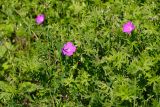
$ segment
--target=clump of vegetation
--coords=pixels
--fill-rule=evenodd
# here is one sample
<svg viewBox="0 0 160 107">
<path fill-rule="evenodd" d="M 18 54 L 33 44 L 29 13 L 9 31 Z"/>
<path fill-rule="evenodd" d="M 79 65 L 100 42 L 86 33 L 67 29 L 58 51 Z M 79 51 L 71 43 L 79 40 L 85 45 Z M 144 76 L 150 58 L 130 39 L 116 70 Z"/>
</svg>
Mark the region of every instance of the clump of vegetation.
<svg viewBox="0 0 160 107">
<path fill-rule="evenodd" d="M 121 106 L 132 107 L 160 107 L 160 38 L 159 34 L 160 22 L 160 3 L 156 0 L 132 0 L 130 1 L 124 0 L 45 0 L 1 0 L 0 5 L 0 106 L 27 107 L 37 106 L 42 107 L 88 107 L 117 107 Z"/>
</svg>

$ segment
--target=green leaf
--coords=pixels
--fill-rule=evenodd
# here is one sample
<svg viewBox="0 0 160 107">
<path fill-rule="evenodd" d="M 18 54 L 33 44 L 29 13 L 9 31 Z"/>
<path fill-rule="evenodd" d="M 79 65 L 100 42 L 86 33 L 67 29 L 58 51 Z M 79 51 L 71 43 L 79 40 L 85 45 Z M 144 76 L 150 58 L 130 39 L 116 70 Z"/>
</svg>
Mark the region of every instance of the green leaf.
<svg viewBox="0 0 160 107">
<path fill-rule="evenodd" d="M 24 82 L 20 84 L 19 85 L 19 92 L 32 92 L 40 88 L 39 86 L 30 82 Z"/>
<path fill-rule="evenodd" d="M 15 93 L 16 89 L 15 87 L 11 85 L 6 82 L 2 81 L 0 81 L 0 90 L 4 91 L 5 92 Z"/>
<path fill-rule="evenodd" d="M 5 46 L 0 46 L 0 57 L 3 57 L 5 53 L 7 50 Z"/>
</svg>

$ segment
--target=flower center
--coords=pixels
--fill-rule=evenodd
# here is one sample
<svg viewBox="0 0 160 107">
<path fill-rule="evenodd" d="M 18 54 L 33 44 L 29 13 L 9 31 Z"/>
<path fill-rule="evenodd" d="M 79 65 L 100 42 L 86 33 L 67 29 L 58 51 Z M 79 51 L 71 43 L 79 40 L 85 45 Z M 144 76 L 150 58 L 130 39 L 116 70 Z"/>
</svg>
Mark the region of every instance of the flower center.
<svg viewBox="0 0 160 107">
<path fill-rule="evenodd" d="M 128 26 L 128 31 L 131 31 L 132 29 L 132 27 L 130 26 Z"/>
<path fill-rule="evenodd" d="M 66 52 L 70 52 L 72 50 L 69 48 L 63 50 Z"/>
</svg>

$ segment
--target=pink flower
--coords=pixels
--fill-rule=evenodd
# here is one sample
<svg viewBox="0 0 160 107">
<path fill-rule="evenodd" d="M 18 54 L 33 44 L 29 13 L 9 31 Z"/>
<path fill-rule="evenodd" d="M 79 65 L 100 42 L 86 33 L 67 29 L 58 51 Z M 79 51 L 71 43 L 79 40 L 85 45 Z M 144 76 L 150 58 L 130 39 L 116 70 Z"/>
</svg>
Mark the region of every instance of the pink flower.
<svg viewBox="0 0 160 107">
<path fill-rule="evenodd" d="M 62 49 L 62 53 L 65 55 L 69 56 L 73 55 L 73 54 L 76 50 L 76 46 L 74 46 L 72 42 L 68 42 L 65 44 L 64 45 Z"/>
<path fill-rule="evenodd" d="M 123 32 L 130 34 L 135 28 L 134 24 L 130 21 L 129 21 L 123 25 Z"/>
<path fill-rule="evenodd" d="M 43 23 L 45 18 L 44 14 L 39 14 L 38 16 L 37 14 L 36 21 L 37 24 L 42 24 Z"/>
</svg>

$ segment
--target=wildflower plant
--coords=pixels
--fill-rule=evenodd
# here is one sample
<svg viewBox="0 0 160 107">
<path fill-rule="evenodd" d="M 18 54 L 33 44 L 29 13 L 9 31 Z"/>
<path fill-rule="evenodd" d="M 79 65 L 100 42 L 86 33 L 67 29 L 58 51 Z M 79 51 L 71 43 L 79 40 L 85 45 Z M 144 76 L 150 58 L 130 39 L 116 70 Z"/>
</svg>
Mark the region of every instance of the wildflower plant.
<svg viewBox="0 0 160 107">
<path fill-rule="evenodd" d="M 70 56 L 73 55 L 73 54 L 76 50 L 76 46 L 74 46 L 72 42 L 68 42 L 65 44 L 64 45 L 62 49 L 63 56 L 64 55 Z"/>
<path fill-rule="evenodd" d="M 43 23 L 45 18 L 44 14 L 40 14 L 36 16 L 36 20 L 35 18 L 37 24 L 42 24 Z"/>
<path fill-rule="evenodd" d="M 130 21 L 129 21 L 123 25 L 123 32 L 130 34 L 131 34 L 131 33 L 135 28 L 134 24 Z"/>
<path fill-rule="evenodd" d="M 160 41 L 159 30 L 160 26 L 159 15 L 159 0 L 74 0 L 1 0 L 0 5 L 0 107 L 68 107 L 151 107 L 160 107 Z M 129 39 L 124 33 L 130 34 Z M 36 26 L 39 25 L 43 24 L 43 26 Z"/>
</svg>

